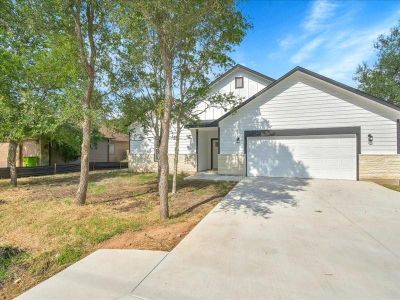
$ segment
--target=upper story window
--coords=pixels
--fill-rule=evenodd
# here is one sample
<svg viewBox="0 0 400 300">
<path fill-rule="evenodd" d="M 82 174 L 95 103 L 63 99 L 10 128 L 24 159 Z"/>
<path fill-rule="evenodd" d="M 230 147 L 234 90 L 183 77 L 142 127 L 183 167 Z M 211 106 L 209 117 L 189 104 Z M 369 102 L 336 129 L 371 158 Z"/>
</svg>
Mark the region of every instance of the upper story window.
<svg viewBox="0 0 400 300">
<path fill-rule="evenodd" d="M 244 86 L 244 82 L 243 77 L 235 77 L 235 87 L 236 89 L 241 88 L 245 87 Z"/>
</svg>

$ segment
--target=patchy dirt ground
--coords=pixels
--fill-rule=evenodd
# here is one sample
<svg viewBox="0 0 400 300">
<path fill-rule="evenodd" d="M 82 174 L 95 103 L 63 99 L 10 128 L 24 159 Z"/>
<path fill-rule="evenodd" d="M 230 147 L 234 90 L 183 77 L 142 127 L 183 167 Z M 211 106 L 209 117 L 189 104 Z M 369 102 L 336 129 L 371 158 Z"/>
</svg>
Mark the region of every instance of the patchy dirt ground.
<svg viewBox="0 0 400 300">
<path fill-rule="evenodd" d="M 159 207 L 156 175 L 151 173 L 130 173 L 126 171 L 100 171 L 91 173 L 87 204 L 79 207 L 72 202 L 79 178 L 78 173 L 20 179 L 18 188 L 11 188 L 5 180 L 0 181 L 0 299 L 12 298 L 99 248 L 124 248 L 162 250 L 171 250 L 218 202 L 234 185 L 234 183 L 220 182 L 191 182 L 183 181 L 183 174 L 178 181 L 178 192 L 169 198 L 171 219 L 164 221 L 159 220 Z"/>
</svg>

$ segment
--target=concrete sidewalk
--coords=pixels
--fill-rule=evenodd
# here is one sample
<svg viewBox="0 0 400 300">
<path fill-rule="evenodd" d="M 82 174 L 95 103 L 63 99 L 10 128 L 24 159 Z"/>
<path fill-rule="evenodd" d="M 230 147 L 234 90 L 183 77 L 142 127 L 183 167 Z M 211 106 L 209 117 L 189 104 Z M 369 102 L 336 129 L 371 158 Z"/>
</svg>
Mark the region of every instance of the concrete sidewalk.
<svg viewBox="0 0 400 300">
<path fill-rule="evenodd" d="M 166 256 L 168 252 L 158 251 L 102 249 L 95 252 L 47 280 L 34 287 L 18 297 L 17 299 L 35 299 L 39 300 L 70 299 L 78 300 L 89 299 L 117 299 L 129 295 L 146 275 Z"/>
</svg>

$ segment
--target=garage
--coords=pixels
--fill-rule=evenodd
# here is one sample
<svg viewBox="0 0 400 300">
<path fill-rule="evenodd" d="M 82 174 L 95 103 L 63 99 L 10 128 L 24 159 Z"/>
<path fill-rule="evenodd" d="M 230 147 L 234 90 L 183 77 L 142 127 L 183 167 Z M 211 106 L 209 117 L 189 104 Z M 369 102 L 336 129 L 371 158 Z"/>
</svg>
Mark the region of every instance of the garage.
<svg viewBox="0 0 400 300">
<path fill-rule="evenodd" d="M 344 179 L 357 180 L 357 138 L 356 134 L 330 134 L 328 135 L 308 135 L 286 136 L 263 136 L 247 137 L 247 176 L 289 177 L 310 178 L 337 179 Z"/>
</svg>

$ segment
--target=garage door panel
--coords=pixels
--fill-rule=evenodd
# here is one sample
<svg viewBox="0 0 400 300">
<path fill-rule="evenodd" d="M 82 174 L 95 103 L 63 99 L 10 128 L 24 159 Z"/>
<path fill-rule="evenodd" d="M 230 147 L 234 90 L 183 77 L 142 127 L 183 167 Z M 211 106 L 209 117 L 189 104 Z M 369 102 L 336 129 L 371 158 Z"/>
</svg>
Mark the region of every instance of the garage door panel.
<svg viewBox="0 0 400 300">
<path fill-rule="evenodd" d="M 356 136 L 352 134 L 350 135 L 299 136 L 293 137 L 252 137 L 248 138 L 247 160 L 248 176 L 292 177 L 313 178 L 344 179 L 356 179 L 357 154 L 356 153 Z"/>
</svg>

